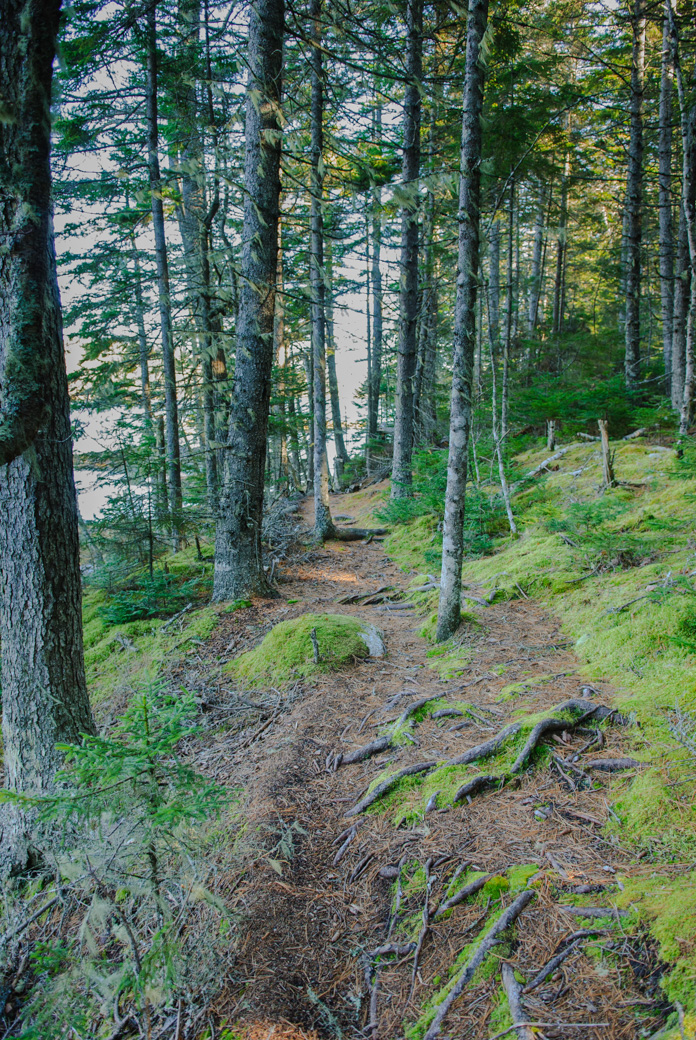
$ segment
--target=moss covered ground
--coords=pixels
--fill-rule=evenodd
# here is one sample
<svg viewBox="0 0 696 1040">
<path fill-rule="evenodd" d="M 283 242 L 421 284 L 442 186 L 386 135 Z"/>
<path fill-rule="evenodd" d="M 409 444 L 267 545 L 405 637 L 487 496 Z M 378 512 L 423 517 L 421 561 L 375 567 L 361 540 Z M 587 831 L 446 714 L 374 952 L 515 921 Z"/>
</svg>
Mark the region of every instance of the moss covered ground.
<svg viewBox="0 0 696 1040">
<path fill-rule="evenodd" d="M 654 869 L 626 887 L 626 900 L 632 900 L 660 943 L 661 953 L 671 966 L 663 984 L 670 998 L 693 1008 L 696 995 L 696 879 L 677 866 L 696 861 L 696 756 L 675 737 L 675 721 L 680 717 L 689 730 L 696 711 L 696 511 L 696 478 L 681 470 L 673 449 L 640 438 L 612 444 L 618 487 L 606 490 L 602 486 L 600 454 L 596 444 L 575 444 L 541 476 L 525 483 L 523 477 L 550 454 L 544 448 L 525 452 L 514 460 L 514 510 L 521 536 L 496 538 L 489 555 L 467 559 L 463 571 L 464 590 L 476 615 L 485 620 L 486 602 L 533 596 L 559 617 L 581 663 L 580 674 L 610 681 L 617 691 L 619 708 L 639 724 L 632 730 L 635 756 L 648 764 L 633 780 L 617 783 L 611 827 Z M 429 514 L 394 529 L 386 544 L 388 553 L 408 575 L 412 590 L 420 589 L 439 573 L 437 518 Z M 421 785 L 423 797 L 441 787 L 445 799 L 460 778 L 452 768 L 432 772 Z M 437 589 L 412 592 L 428 617 L 422 634 L 432 636 Z M 503 690 L 504 698 L 523 699 L 526 687 L 522 681 Z M 445 663 L 452 650 L 448 646 L 434 659 Z"/>
<path fill-rule="evenodd" d="M 259 646 L 241 655 L 226 666 L 226 670 L 250 687 L 265 685 L 281 686 L 299 679 L 333 670 L 369 656 L 369 649 L 363 634 L 366 629 L 365 624 L 352 617 L 336 614 L 305 614 L 298 618 L 279 623 L 268 633 Z M 311 633 L 315 629 L 319 652 L 319 662 L 315 662 Z"/>
</svg>

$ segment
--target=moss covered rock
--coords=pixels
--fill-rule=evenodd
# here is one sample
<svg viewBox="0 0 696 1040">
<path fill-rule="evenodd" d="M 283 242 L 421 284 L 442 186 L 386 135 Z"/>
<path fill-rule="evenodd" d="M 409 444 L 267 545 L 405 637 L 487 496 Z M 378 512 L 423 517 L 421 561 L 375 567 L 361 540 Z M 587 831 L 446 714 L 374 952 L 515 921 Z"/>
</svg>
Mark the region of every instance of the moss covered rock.
<svg viewBox="0 0 696 1040">
<path fill-rule="evenodd" d="M 383 656 L 385 651 L 381 635 L 376 628 L 353 617 L 342 615 L 306 614 L 297 618 L 279 623 L 265 637 L 258 647 L 241 655 L 226 666 L 226 670 L 250 686 L 271 684 L 277 686 L 305 677 L 334 670 L 360 659 Z M 312 634 L 315 630 L 319 659 L 316 663 Z"/>
</svg>

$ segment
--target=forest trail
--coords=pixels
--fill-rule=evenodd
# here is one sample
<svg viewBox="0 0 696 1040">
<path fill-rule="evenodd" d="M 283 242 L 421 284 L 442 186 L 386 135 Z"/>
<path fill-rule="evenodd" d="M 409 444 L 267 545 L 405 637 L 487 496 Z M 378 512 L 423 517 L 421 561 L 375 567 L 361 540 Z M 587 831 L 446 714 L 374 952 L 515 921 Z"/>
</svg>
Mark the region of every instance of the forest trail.
<svg viewBox="0 0 696 1040">
<path fill-rule="evenodd" d="M 239 916 L 239 953 L 216 1008 L 217 1019 L 246 1040 L 363 1036 L 376 1040 L 394 1040 L 420 1019 L 463 947 L 484 928 L 492 901 L 512 902 L 513 876 L 535 877 L 537 895 L 518 919 L 514 941 L 498 950 L 529 981 L 575 932 L 577 941 L 559 969 L 522 1000 L 529 1021 L 550 1023 L 539 1035 L 629 1038 L 644 1034 L 637 1026 L 657 1027 L 661 1008 L 654 960 L 643 942 L 623 934 L 619 915 L 588 936 L 596 920 L 576 916 L 560 904 L 570 896 L 611 908 L 617 873 L 641 871 L 602 830 L 609 813 L 606 778 L 577 790 L 549 763 L 525 770 L 516 783 L 475 796 L 471 804 L 427 812 L 422 819 L 394 826 L 394 812 L 422 798 L 417 786 L 402 792 L 396 805 L 348 819 L 345 815 L 379 773 L 428 759 L 445 760 L 492 736 L 520 711 L 539 712 L 581 695 L 591 685 L 591 703 L 612 704 L 611 688 L 585 679 L 555 620 L 526 598 L 487 607 L 483 625 L 470 637 L 471 661 L 462 676 L 444 681 L 430 665 L 428 642 L 418 634 L 424 620 L 413 610 L 339 603 L 345 594 L 407 584 L 379 543 L 329 543 L 290 561 L 281 575 L 283 598 L 224 616 L 212 640 L 200 651 L 199 666 L 256 642 L 273 624 L 308 611 L 351 614 L 376 625 L 383 633 L 388 653 L 278 696 L 271 714 L 240 743 L 212 730 L 197 753 L 200 766 L 219 780 L 243 788 L 245 826 L 234 861 L 220 853 L 226 899 Z M 402 946 L 419 937 L 426 894 L 425 863 L 430 873 L 428 892 L 432 911 L 461 863 L 496 876 L 487 888 L 426 929 L 411 995 L 413 952 L 381 959 L 376 997 L 369 953 L 389 941 Z M 453 729 L 463 718 L 427 716 L 415 724 L 410 742 L 359 763 L 331 767 L 331 756 L 357 748 L 375 738 L 377 725 L 396 718 L 411 699 L 437 695 L 450 704 L 465 699 L 472 709 L 464 728 Z M 444 1023 L 442 1036 L 486 1038 L 506 1028 L 510 1020 L 501 1015 L 501 973 L 494 956 L 495 971 L 482 970 L 454 1004 Z M 587 736 L 563 733 L 550 741 L 565 759 L 588 743 Z M 608 727 L 602 757 L 621 757 L 622 728 Z M 356 514 L 355 499 L 349 495 L 332 497 L 333 515 Z M 402 864 L 400 911 L 393 915 L 394 869 Z M 334 861 L 352 822 L 358 830 L 338 864 Z M 521 681 L 521 695 L 505 699 L 500 690 Z M 304 519 L 311 524 L 311 503 L 304 504 Z M 425 1018 L 409 1036 L 423 1036 Z M 588 1029 L 565 1029 L 571 1023 L 587 1023 Z M 223 682 L 215 696 L 228 695 Z"/>
</svg>

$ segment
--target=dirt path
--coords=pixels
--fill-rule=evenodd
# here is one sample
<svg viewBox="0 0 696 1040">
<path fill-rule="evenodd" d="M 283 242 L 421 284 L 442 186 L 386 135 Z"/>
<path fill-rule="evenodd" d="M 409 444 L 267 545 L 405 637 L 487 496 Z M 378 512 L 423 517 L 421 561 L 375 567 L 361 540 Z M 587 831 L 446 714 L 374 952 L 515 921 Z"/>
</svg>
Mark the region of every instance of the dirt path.
<svg viewBox="0 0 696 1040">
<path fill-rule="evenodd" d="M 221 659 L 258 640 L 273 623 L 309 611 L 354 614 L 374 624 L 384 632 L 387 654 L 278 698 L 270 720 L 254 726 L 243 750 L 222 731 L 210 735 L 198 757 L 214 776 L 246 789 L 245 818 L 233 863 L 221 856 L 229 901 L 239 914 L 240 951 L 216 1012 L 249 1040 L 341 1036 L 391 1040 L 403 1036 L 447 979 L 459 952 L 486 926 L 497 906 L 511 903 L 515 887 L 500 879 L 428 927 L 413 980 L 413 951 L 381 958 L 376 996 L 371 951 L 388 942 L 403 946 L 418 939 L 426 897 L 425 863 L 429 863 L 429 905 L 433 910 L 460 864 L 512 880 L 518 867 L 535 876 L 537 895 L 520 917 L 512 939 L 497 950 L 529 981 L 572 934 L 593 925 L 559 905 L 571 893 L 611 907 L 617 871 L 626 869 L 627 855 L 611 837 L 600 833 L 608 814 L 605 779 L 573 785 L 548 763 L 525 771 L 517 782 L 477 796 L 470 803 L 421 813 L 423 795 L 416 781 L 379 812 L 344 817 L 377 774 L 429 759 L 446 760 L 493 735 L 522 709 L 535 713 L 582 694 L 578 665 L 554 620 L 527 599 L 489 607 L 471 638 L 471 662 L 462 676 L 444 682 L 429 665 L 429 644 L 417 634 L 423 621 L 413 611 L 337 604 L 347 593 L 407 583 L 378 544 L 331 543 L 286 569 L 281 587 L 284 599 L 227 616 L 205 653 Z M 530 1021 L 548 1023 L 539 1035 L 632 1038 L 659 1021 L 657 979 L 650 951 L 638 940 L 624 936 L 619 919 L 596 935 L 580 937 L 559 970 L 522 1000 Z M 327 760 L 374 740 L 377 725 L 396 717 L 409 700 L 433 695 L 472 705 L 472 715 L 422 719 L 413 727 L 411 742 L 360 763 L 327 768 Z M 456 1001 L 446 1019 L 442 1036 L 485 1038 L 503 1028 L 499 959 L 493 956 Z M 566 759 L 588 741 L 584 735 L 558 735 L 555 749 Z M 621 729 L 609 728 L 603 757 L 620 754 Z M 394 868 L 401 864 L 402 891 L 398 916 L 393 911 Z M 354 821 L 358 830 L 336 865 L 341 835 Z M 503 687 L 524 680 L 524 690 L 515 699 L 500 699 Z M 598 681 L 592 701 L 611 704 L 611 690 Z M 334 512 L 352 512 L 348 496 L 334 503 Z M 570 1023 L 596 1024 L 585 1030 L 565 1028 Z M 384 708 L 400 692 L 399 705 Z M 230 693 L 218 685 L 217 697 Z"/>
</svg>

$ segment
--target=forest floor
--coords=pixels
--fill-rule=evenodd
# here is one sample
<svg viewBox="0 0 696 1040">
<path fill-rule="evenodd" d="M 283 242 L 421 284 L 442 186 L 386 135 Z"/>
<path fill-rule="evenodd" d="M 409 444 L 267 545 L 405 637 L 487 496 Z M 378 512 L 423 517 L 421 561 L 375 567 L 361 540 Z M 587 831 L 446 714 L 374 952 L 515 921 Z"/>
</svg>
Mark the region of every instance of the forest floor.
<svg viewBox="0 0 696 1040">
<path fill-rule="evenodd" d="M 505 959 L 528 984 L 556 953 L 570 951 L 556 970 L 521 999 L 524 1019 L 541 1025 L 538 1036 L 628 1038 L 652 1035 L 666 1011 L 652 939 L 614 908 L 624 879 L 648 870 L 609 828 L 611 788 L 628 782 L 626 773 L 584 775 L 562 763 L 588 746 L 587 733 L 559 732 L 550 739 L 558 764 L 546 752 L 512 782 L 474 796 L 469 803 L 424 811 L 416 776 L 361 815 L 345 817 L 376 776 L 428 759 L 446 760 L 491 737 L 520 714 L 520 699 L 505 694 L 513 683 L 523 683 L 525 713 L 544 712 L 574 697 L 614 707 L 611 686 L 582 672 L 557 619 L 528 597 L 490 605 L 467 635 L 467 663 L 460 674 L 445 679 L 420 632 L 424 620 L 404 599 L 370 606 L 340 603 L 348 594 L 405 588 L 408 580 L 377 541 L 298 547 L 278 576 L 282 597 L 221 616 L 219 627 L 174 670 L 177 678 L 197 695 L 212 723 L 194 749 L 197 766 L 220 783 L 239 789 L 241 826 L 233 854 L 220 850 L 221 893 L 238 921 L 237 954 L 214 1010 L 216 1021 L 244 1040 L 290 1040 L 361 1035 L 372 1040 L 423 1037 L 453 970 L 464 963 L 474 941 L 531 880 L 535 896 L 518 918 L 513 937 L 498 945 L 446 1016 L 442 1036 L 486 1038 L 508 1031 L 511 1020 L 499 969 Z M 374 624 L 383 633 L 387 654 L 281 691 L 268 691 L 241 741 L 239 727 L 223 726 L 224 707 L 238 690 L 219 666 L 279 623 L 307 612 L 347 614 Z M 397 717 L 412 700 L 434 696 L 464 715 L 418 717 L 407 743 L 359 763 L 334 766 L 335 758 L 373 740 L 378 726 Z M 463 863 L 468 865 L 467 881 L 491 874 L 485 886 L 435 921 L 431 919 Z M 609 724 L 602 759 L 627 755 L 628 727 Z M 356 514 L 356 495 L 333 496 L 333 514 Z M 303 503 L 303 520 L 311 526 L 311 503 Z M 423 939 L 415 972 L 413 944 Z M 387 943 L 397 952 L 373 953 Z"/>
</svg>

